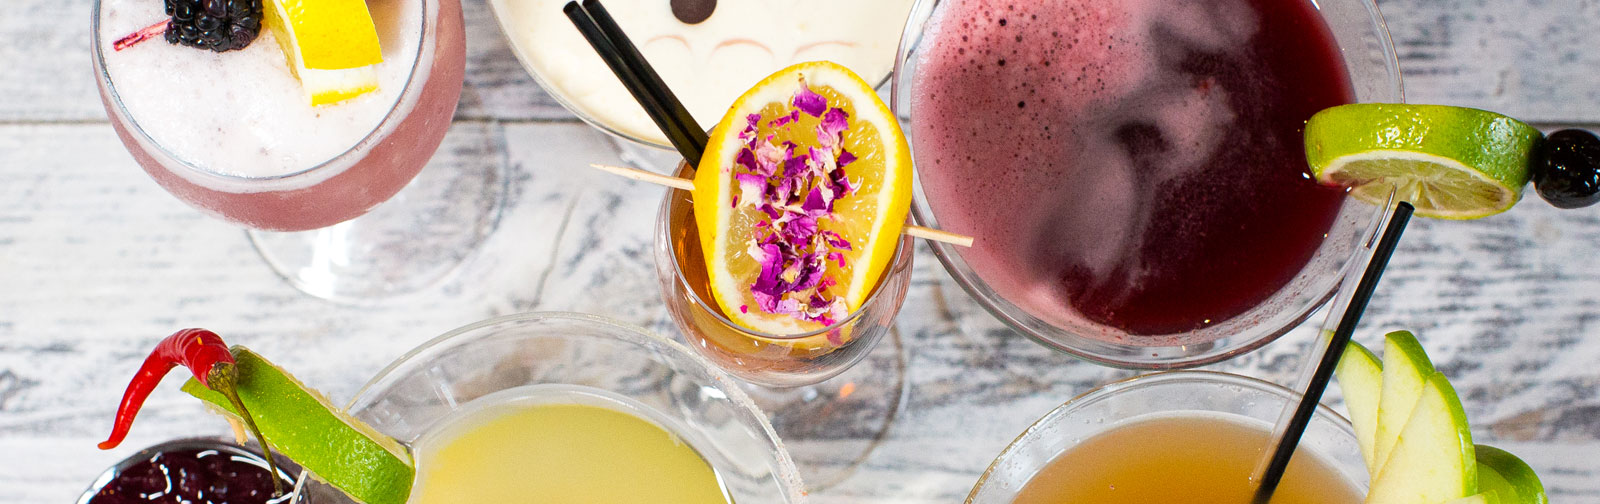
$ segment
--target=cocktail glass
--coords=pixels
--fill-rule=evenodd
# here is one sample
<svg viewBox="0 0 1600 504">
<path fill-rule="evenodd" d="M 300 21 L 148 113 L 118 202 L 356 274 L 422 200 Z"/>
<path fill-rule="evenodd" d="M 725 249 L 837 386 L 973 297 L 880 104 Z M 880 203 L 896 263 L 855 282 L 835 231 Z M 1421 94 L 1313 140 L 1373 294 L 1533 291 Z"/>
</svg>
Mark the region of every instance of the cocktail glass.
<svg viewBox="0 0 1600 504">
<path fill-rule="evenodd" d="M 1268 433 L 1285 407 L 1299 401 L 1301 394 L 1270 383 L 1243 376 L 1207 371 L 1171 371 L 1136 377 L 1103 385 L 1071 400 L 1043 416 L 1005 448 L 983 474 L 965 501 L 970 504 L 1011 503 L 1033 477 L 1060 454 L 1101 433 L 1143 419 L 1196 417 L 1219 418 L 1256 426 Z M 1296 456 L 1317 456 L 1364 495 L 1368 482 L 1366 467 L 1351 423 L 1328 407 L 1319 405 L 1301 440 Z"/>
<path fill-rule="evenodd" d="M 1107 366 L 1141 369 L 1184 368 L 1218 362 L 1257 349 L 1294 328 L 1334 295 L 1342 276 L 1361 266 L 1360 260 L 1380 224 L 1383 209 L 1345 197 L 1332 225 L 1314 254 L 1291 280 L 1251 309 L 1223 321 L 1213 321 L 1203 328 L 1176 334 L 1136 335 L 1117 328 L 1088 323 L 1059 325 L 1044 320 L 1004 297 L 963 258 L 961 248 L 931 241 L 931 249 L 958 285 L 999 321 L 1047 347 Z M 1404 100 L 1397 59 L 1381 13 L 1371 0 L 1322 0 L 1313 4 L 1333 34 L 1358 102 L 1398 102 Z M 904 33 L 892 83 L 891 106 L 904 123 L 911 120 L 911 84 L 919 69 L 919 50 L 923 49 L 925 31 L 937 11 L 955 0 L 918 0 Z M 911 212 L 917 224 L 970 234 L 971 230 L 944 228 L 930 206 L 919 173 Z M 911 127 L 906 128 L 914 153 L 919 143 Z M 1002 150 L 1013 146 L 995 145 Z"/>
<path fill-rule="evenodd" d="M 413 17 L 422 23 L 415 61 L 395 61 L 383 63 L 411 65 L 407 83 L 379 124 L 343 153 L 311 166 L 284 166 L 283 175 L 259 177 L 234 175 L 184 159 L 153 138 L 127 108 L 106 65 L 113 40 L 123 34 L 102 33 L 102 0 L 94 1 L 91 20 L 91 51 L 101 97 L 115 131 L 136 162 L 170 193 L 206 213 L 246 228 L 253 244 L 270 266 L 297 288 L 311 295 L 338 301 L 361 302 L 414 291 L 433 285 L 455 270 L 495 226 L 505 185 L 499 146 L 492 142 L 455 140 L 430 170 L 422 171 L 446 137 L 461 92 L 465 61 L 465 41 L 460 0 L 420 0 L 412 4 L 425 12 Z M 262 145 L 262 151 L 295 147 Z M 159 39 L 145 44 L 166 44 Z M 195 50 L 196 58 L 209 57 Z"/>
<path fill-rule="evenodd" d="M 691 24 L 676 14 L 677 2 L 612 2 L 610 12 L 705 130 L 714 125 L 738 96 L 770 73 L 798 62 L 826 59 L 851 67 L 871 83 L 887 83 L 900 23 L 913 0 L 830 0 L 801 3 L 765 0 L 740 2 L 700 2 L 709 17 Z M 490 6 L 519 61 L 543 90 L 579 119 L 612 135 L 626 162 L 664 173 L 676 165 L 677 158 L 663 153 L 673 148 L 670 144 L 562 14 L 561 8 L 568 0 L 490 0 Z"/>
<path fill-rule="evenodd" d="M 74 504 L 88 504 L 121 475 L 156 456 L 174 452 L 187 451 L 210 452 L 210 456 L 215 456 L 258 467 L 264 474 L 268 472 L 268 466 L 262 457 L 257 444 L 249 443 L 242 446 L 234 443 L 232 439 L 201 437 L 170 440 L 145 448 L 125 458 L 101 473 L 79 497 Z M 274 461 L 278 470 L 279 479 L 287 489 L 301 473 L 300 467 L 283 456 L 275 456 Z M 275 500 L 273 504 L 289 502 L 292 496 L 284 495 Z M 234 485 L 233 490 L 238 491 L 240 485 Z"/>
<path fill-rule="evenodd" d="M 906 393 L 904 351 L 893 321 L 903 302 L 911 280 L 913 240 L 904 236 L 877 286 L 859 308 L 830 326 L 803 334 L 781 335 L 751 331 L 730 321 L 711 296 L 689 191 L 667 191 L 656 223 L 655 262 L 664 301 L 690 347 L 747 384 L 745 388 L 769 415 L 778 434 L 784 439 L 813 489 L 824 488 L 846 478 L 884 436 Z M 693 178 L 693 169 L 680 163 L 678 176 Z M 877 345 L 886 336 L 890 336 L 890 345 Z"/>
<path fill-rule="evenodd" d="M 738 503 L 790 503 L 803 501 L 802 483 L 793 463 L 763 414 L 726 374 L 681 345 L 632 326 L 595 316 L 567 313 L 528 313 L 489 319 L 456 329 L 417 347 L 382 370 L 364 386 L 346 408 L 347 413 L 411 447 L 462 408 L 482 406 L 472 401 L 491 395 L 487 400 L 507 397 L 502 392 L 522 387 L 560 385 L 585 387 L 631 399 L 658 413 L 670 430 L 691 445 L 721 477 L 729 495 Z M 298 503 L 354 503 L 342 493 L 304 473 L 296 485 Z"/>
</svg>

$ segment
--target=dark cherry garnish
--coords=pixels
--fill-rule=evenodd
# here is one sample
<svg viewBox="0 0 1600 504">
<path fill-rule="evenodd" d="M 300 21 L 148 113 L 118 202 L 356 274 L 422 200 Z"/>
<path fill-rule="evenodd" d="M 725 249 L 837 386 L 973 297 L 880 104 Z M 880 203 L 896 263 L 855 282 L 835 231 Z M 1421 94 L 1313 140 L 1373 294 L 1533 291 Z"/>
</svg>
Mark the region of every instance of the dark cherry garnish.
<svg viewBox="0 0 1600 504">
<path fill-rule="evenodd" d="M 1570 209 L 1590 206 L 1600 201 L 1600 138 L 1588 131 L 1568 128 L 1549 135 L 1538 149 L 1532 168 L 1532 179 L 1539 195 L 1553 206 Z"/>
</svg>

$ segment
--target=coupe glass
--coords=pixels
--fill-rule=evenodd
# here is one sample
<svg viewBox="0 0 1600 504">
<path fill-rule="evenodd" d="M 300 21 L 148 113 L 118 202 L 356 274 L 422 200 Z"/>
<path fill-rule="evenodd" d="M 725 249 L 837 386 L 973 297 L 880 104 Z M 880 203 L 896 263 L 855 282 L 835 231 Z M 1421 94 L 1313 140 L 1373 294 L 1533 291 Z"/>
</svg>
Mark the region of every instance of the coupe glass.
<svg viewBox="0 0 1600 504">
<path fill-rule="evenodd" d="M 1171 335 L 1132 335 L 1119 329 L 1085 323 L 1070 327 L 1058 326 L 1033 315 L 999 294 L 963 259 L 960 247 L 930 241 L 934 254 L 963 289 L 996 318 L 1013 329 L 1050 348 L 1103 365 L 1137 369 L 1184 368 L 1218 362 L 1257 349 L 1293 329 L 1333 295 L 1343 276 L 1359 265 L 1365 249 L 1379 225 L 1384 209 L 1346 197 L 1325 239 L 1305 266 L 1284 286 L 1256 306 L 1232 318 L 1193 331 Z M 1313 4 L 1333 33 L 1359 102 L 1401 102 L 1403 95 L 1397 59 L 1385 23 L 1373 0 L 1319 0 Z M 949 0 L 919 0 L 904 31 L 890 95 L 893 109 L 904 123 L 910 120 L 910 85 L 918 70 L 924 32 L 931 17 Z M 919 178 L 915 184 L 912 214 L 916 223 L 938 229 L 940 223 L 931 209 Z M 1153 345 L 1125 343 L 1140 339 L 1183 340 L 1184 344 Z M 910 138 L 914 152 L 918 139 Z"/>
<path fill-rule="evenodd" d="M 778 2 L 702 2 L 710 6 L 709 19 L 693 25 L 674 19 L 675 3 L 613 0 L 608 11 L 617 17 L 635 45 L 657 61 L 672 61 L 670 57 L 685 54 L 704 65 L 654 65 L 656 70 L 707 130 L 736 98 L 762 76 L 798 62 L 816 59 L 834 60 L 861 72 L 869 82 L 887 84 L 900 19 L 913 0 L 831 0 L 800 20 L 777 18 L 762 9 L 793 9 Z M 668 173 L 680 158 L 661 154 L 674 148 L 645 118 L 608 70 L 596 65 L 596 75 L 563 75 L 558 68 L 575 65 L 575 58 L 597 58 L 560 13 L 565 0 L 489 0 L 489 5 L 519 62 L 545 92 L 582 121 L 612 135 L 624 160 L 641 168 Z M 893 15 L 893 23 L 870 22 L 871 33 L 849 33 L 850 24 L 823 20 L 854 19 L 870 20 Z M 694 86 L 715 91 L 709 94 L 692 96 L 684 89 Z M 566 37 L 548 32 L 550 19 L 554 19 L 555 29 L 572 32 Z M 595 98 L 611 95 L 628 102 L 620 105 Z M 760 14 L 767 17 L 742 23 L 738 16 Z M 874 58 L 861 56 L 865 50 L 881 50 Z M 718 33 L 727 35 L 726 40 L 713 40 Z M 822 34 L 843 37 L 835 41 Z M 570 54 L 543 54 L 554 50 Z M 740 24 L 739 28 L 727 28 L 730 23 Z"/>
<path fill-rule="evenodd" d="M 667 191 L 656 222 L 655 262 L 664 302 L 688 342 L 688 346 L 747 384 L 745 388 L 770 416 L 775 429 L 788 445 L 813 488 L 825 488 L 847 477 L 884 436 L 905 395 L 904 352 L 893 322 L 906 296 L 912 270 L 913 240 L 904 236 L 878 284 L 857 309 L 830 326 L 803 334 L 780 335 L 748 330 L 728 320 L 711 296 L 689 191 Z M 680 163 L 678 175 L 692 178 L 694 170 Z M 892 344 L 879 347 L 878 342 L 889 335 Z"/>
<path fill-rule="evenodd" d="M 480 406 L 472 401 L 488 396 L 488 401 L 506 397 L 502 392 L 520 387 L 561 385 L 589 387 L 627 398 L 649 407 L 700 453 L 721 477 L 731 497 L 738 503 L 791 503 L 804 501 L 803 485 L 794 465 L 763 414 L 727 376 L 681 345 L 632 326 L 594 316 L 568 313 L 528 313 L 485 320 L 454 330 L 425 343 L 393 362 L 365 385 L 347 407 L 348 413 L 406 444 L 414 445 L 459 409 Z M 355 504 L 343 493 L 303 473 L 298 482 L 296 502 Z"/>
<path fill-rule="evenodd" d="M 1137 377 L 1104 385 L 1079 396 L 1051 411 L 1032 425 L 1006 447 L 983 474 L 966 500 L 968 504 L 1011 503 L 1034 475 L 1061 454 L 1084 440 L 1125 424 L 1156 416 L 1169 417 L 1186 414 L 1224 417 L 1260 426 L 1266 432 L 1284 409 L 1300 400 L 1301 394 L 1273 384 L 1243 376 L 1207 371 L 1172 371 Z M 1316 454 L 1364 494 L 1368 481 L 1364 459 L 1350 422 L 1326 406 L 1319 405 L 1297 448 L 1297 456 Z"/>
<path fill-rule="evenodd" d="M 454 141 L 434 170 L 422 170 L 446 137 L 462 88 L 465 60 L 465 38 L 460 0 L 424 0 L 416 2 L 422 26 L 415 61 L 386 63 L 413 65 L 403 90 L 380 122 L 350 148 L 328 160 L 309 166 L 286 166 L 283 175 L 256 177 L 231 174 L 184 159 L 153 138 L 125 105 L 106 63 L 118 34 L 102 33 L 102 0 L 94 0 L 91 21 L 91 52 L 103 104 L 119 137 L 137 163 L 171 194 L 208 214 L 247 228 L 252 243 L 274 270 L 299 289 L 314 296 L 348 302 L 361 302 L 414 291 L 433 285 L 454 271 L 494 227 L 505 184 L 497 144 Z M 263 152 L 295 147 L 262 145 Z M 380 43 L 389 35 L 380 29 Z M 158 39 L 144 44 L 167 44 Z"/>
</svg>

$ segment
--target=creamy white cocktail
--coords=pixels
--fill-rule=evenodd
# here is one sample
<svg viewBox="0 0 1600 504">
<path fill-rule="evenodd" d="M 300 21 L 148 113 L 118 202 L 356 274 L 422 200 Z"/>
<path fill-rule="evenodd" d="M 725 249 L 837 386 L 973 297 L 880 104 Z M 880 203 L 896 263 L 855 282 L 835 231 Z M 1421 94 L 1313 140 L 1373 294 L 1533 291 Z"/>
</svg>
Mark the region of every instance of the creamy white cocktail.
<svg viewBox="0 0 1600 504">
<path fill-rule="evenodd" d="M 891 72 L 900 35 L 913 0 L 816 0 L 805 2 L 782 0 L 611 0 L 605 7 L 702 127 L 709 128 L 719 120 L 730 103 L 764 77 L 791 64 L 805 61 L 828 60 L 844 65 L 875 84 Z M 585 120 L 621 136 L 659 146 L 669 145 L 665 137 L 563 14 L 564 0 L 490 0 L 519 58 L 548 91 Z"/>
</svg>

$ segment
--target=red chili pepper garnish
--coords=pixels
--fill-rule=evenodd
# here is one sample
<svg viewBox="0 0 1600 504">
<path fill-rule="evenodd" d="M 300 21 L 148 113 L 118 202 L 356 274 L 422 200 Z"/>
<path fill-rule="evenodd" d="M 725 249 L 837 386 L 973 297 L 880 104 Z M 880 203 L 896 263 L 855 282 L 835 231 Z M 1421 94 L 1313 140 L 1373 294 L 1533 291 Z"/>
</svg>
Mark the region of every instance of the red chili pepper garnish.
<svg viewBox="0 0 1600 504">
<path fill-rule="evenodd" d="M 226 344 L 216 333 L 204 329 L 192 328 L 181 330 L 163 339 L 146 359 L 126 390 L 117 413 L 112 433 L 107 440 L 98 444 L 99 449 L 110 449 L 119 445 L 126 436 L 137 413 L 148 396 L 165 375 L 175 366 L 180 364 L 188 368 L 203 385 L 227 397 L 259 442 L 273 480 L 275 493 L 282 493 L 269 446 L 237 393 L 238 370 L 234 359 Z"/>
</svg>

